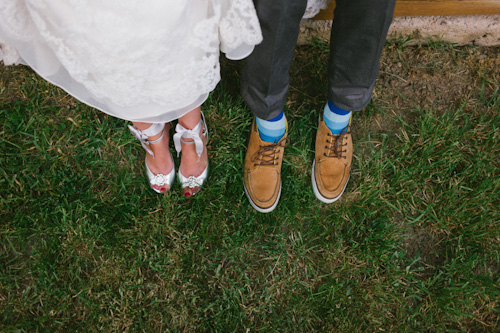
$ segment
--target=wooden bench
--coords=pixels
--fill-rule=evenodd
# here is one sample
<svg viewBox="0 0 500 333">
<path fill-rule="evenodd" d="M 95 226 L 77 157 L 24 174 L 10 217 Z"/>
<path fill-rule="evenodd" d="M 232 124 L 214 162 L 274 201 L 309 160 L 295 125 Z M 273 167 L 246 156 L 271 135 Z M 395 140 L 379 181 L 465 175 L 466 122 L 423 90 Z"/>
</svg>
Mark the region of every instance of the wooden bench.
<svg viewBox="0 0 500 333">
<path fill-rule="evenodd" d="M 489 14 L 500 14 L 500 0 L 416 0 L 397 0 L 396 3 L 394 16 L 426 16 L 449 15 L 466 15 Z M 333 17 L 333 12 L 335 5 L 333 1 L 327 9 L 320 12 L 314 19 L 323 20 L 331 20 Z"/>
</svg>

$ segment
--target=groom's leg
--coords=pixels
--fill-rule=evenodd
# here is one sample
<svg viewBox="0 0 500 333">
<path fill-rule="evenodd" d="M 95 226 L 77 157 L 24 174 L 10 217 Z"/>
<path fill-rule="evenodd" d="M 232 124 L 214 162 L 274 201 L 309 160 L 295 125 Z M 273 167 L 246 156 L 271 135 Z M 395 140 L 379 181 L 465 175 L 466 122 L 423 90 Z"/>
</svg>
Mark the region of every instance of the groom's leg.
<svg viewBox="0 0 500 333">
<path fill-rule="evenodd" d="M 388 29 L 392 20 L 395 0 L 337 0 L 332 29 L 330 47 L 328 102 L 325 106 L 324 111 L 320 118 L 316 139 L 316 151 L 313 165 L 312 178 L 313 191 L 317 198 L 326 203 L 334 202 L 340 198 L 349 180 L 353 151 L 350 122 L 351 111 L 361 110 L 369 103 L 378 73 L 380 56 L 385 42 Z"/>
<path fill-rule="evenodd" d="M 299 32 L 299 26 L 308 0 L 254 0 L 263 35 L 263 42 L 255 48 L 253 52 L 246 60 L 246 64 L 243 70 L 241 92 L 244 99 L 255 116 L 264 119 L 277 117 L 284 107 L 289 84 L 289 70 Z"/>
<path fill-rule="evenodd" d="M 393 17 L 395 0 L 337 0 L 331 34 L 329 69 L 329 86 L 328 97 L 336 106 L 346 110 L 355 111 L 363 109 L 371 99 L 373 89 L 379 70 L 379 61 L 386 39 L 387 33 Z"/>
<path fill-rule="evenodd" d="M 254 52 L 247 58 L 242 77 L 242 95 L 253 113 L 257 117 L 252 126 L 244 167 L 244 180 L 245 192 L 251 204 L 257 211 L 265 213 L 272 211 L 277 205 L 281 194 L 281 168 L 285 143 L 287 135 L 287 127 L 286 118 L 283 112 L 289 84 L 289 70 L 298 36 L 300 22 L 305 10 L 307 0 L 254 0 L 263 33 L 263 42 L 255 48 Z"/>
</svg>

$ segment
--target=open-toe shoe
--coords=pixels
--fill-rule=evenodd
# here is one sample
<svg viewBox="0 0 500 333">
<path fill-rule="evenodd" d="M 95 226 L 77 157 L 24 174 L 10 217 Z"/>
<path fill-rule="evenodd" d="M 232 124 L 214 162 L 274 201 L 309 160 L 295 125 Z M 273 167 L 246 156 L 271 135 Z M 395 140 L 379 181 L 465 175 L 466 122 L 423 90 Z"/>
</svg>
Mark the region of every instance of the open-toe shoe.
<svg viewBox="0 0 500 333">
<path fill-rule="evenodd" d="M 182 144 L 194 144 L 196 153 L 198 156 L 198 161 L 199 163 L 203 152 L 206 148 L 206 143 L 208 140 L 208 132 L 204 115 L 201 112 L 201 118 L 199 123 L 192 129 L 187 129 L 178 123 L 175 128 L 176 132 L 173 137 L 175 148 L 178 154 L 182 151 Z M 181 172 L 181 167 L 179 167 L 178 175 L 178 179 L 183 189 L 183 193 L 186 198 L 196 194 L 201 188 L 208 175 L 208 160 L 206 167 L 199 176 L 184 176 Z M 184 139 L 189 139 L 193 141 L 187 141 Z"/>
<path fill-rule="evenodd" d="M 140 130 L 131 125 L 128 126 L 132 134 L 140 141 L 142 146 L 148 154 L 155 158 L 155 153 L 151 150 L 150 145 L 159 143 L 163 138 L 165 134 L 165 124 L 159 124 L 155 123 L 145 130 Z M 175 166 L 173 162 L 173 158 L 171 155 L 172 165 L 172 170 L 167 174 L 154 174 L 150 169 L 147 162 L 147 155 L 146 157 L 145 163 L 147 176 L 151 187 L 156 193 L 164 193 L 168 192 L 172 185 L 175 177 Z M 160 137 L 153 141 L 149 141 L 148 138 L 153 137 L 161 133 L 162 133 Z M 170 127 L 170 123 L 169 122 L 168 127 L 167 132 Z"/>
</svg>

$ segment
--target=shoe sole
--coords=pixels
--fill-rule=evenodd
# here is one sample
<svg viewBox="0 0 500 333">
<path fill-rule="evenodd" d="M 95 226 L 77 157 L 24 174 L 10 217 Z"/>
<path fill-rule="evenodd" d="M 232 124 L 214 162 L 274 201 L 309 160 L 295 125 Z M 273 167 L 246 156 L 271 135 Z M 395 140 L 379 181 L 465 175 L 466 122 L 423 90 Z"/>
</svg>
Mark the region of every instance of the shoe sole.
<svg viewBox="0 0 500 333">
<path fill-rule="evenodd" d="M 316 183 L 315 174 L 315 159 L 313 162 L 311 178 L 312 183 L 313 191 L 317 199 L 318 199 L 323 202 L 328 204 L 337 201 L 342 195 L 343 194 L 348 182 L 350 178 L 350 173 L 347 180 L 341 192 L 337 197 L 333 198 L 327 198 L 322 195 L 319 191 Z"/>
<path fill-rule="evenodd" d="M 279 192 L 275 202 L 271 207 L 267 208 L 262 208 L 256 205 L 251 198 L 244 183 L 244 190 L 247 197 L 252 207 L 256 210 L 261 213 L 268 213 L 272 211 L 276 208 L 280 198 L 281 194 L 281 182 L 280 185 Z"/>
</svg>

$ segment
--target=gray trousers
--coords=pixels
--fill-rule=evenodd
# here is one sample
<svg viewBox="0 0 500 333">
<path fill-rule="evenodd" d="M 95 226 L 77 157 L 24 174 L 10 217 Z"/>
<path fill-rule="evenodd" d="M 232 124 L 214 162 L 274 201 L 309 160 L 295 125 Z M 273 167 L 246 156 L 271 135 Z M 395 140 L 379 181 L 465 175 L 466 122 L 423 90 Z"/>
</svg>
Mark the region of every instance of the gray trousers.
<svg viewBox="0 0 500 333">
<path fill-rule="evenodd" d="M 331 34 L 328 74 L 329 85 L 328 98 L 337 106 L 343 109 L 354 111 L 361 110 L 369 103 L 379 68 L 379 60 L 385 42 L 388 29 L 392 21 L 395 0 L 337 0 Z M 274 118 L 283 110 L 289 85 L 289 70 L 299 32 L 299 25 L 305 10 L 307 0 L 254 0 L 264 38 L 262 42 L 247 59 L 242 75 L 241 93 L 244 99 L 255 116 L 264 119 Z"/>
</svg>

